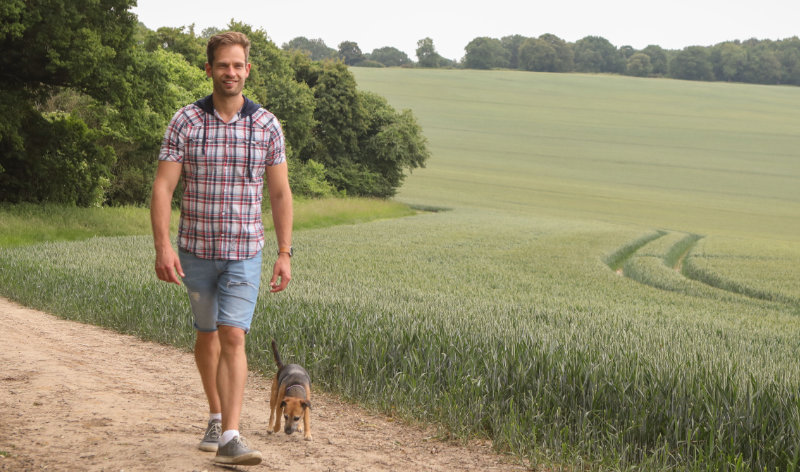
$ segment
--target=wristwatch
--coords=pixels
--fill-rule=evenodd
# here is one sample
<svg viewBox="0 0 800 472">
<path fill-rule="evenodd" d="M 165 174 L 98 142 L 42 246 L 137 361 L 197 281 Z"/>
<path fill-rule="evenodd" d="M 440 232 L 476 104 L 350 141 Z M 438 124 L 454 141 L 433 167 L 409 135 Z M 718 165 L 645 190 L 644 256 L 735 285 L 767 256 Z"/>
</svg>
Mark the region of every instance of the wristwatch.
<svg viewBox="0 0 800 472">
<path fill-rule="evenodd" d="M 291 257 L 293 256 L 293 246 L 289 246 L 291 247 L 280 247 L 277 254 L 279 255 L 283 253 L 288 254 L 290 258 Z"/>
</svg>

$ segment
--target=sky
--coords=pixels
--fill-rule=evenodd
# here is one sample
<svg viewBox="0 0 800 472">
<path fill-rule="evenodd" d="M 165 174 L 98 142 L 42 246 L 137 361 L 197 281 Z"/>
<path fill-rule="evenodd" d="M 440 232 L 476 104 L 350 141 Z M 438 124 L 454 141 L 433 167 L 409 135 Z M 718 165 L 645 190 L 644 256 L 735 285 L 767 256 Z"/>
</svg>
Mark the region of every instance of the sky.
<svg viewBox="0 0 800 472">
<path fill-rule="evenodd" d="M 783 39 L 800 35 L 800 0 L 526 0 L 408 0 L 389 2 L 378 0 L 240 0 L 228 2 L 215 0 L 139 0 L 132 10 L 147 27 L 154 30 L 162 26 L 179 27 L 194 23 L 197 33 L 208 27 L 224 28 L 232 18 L 266 31 L 269 38 L 279 46 L 298 36 L 323 40 L 327 46 L 336 49 L 342 41 L 355 41 L 364 54 L 387 45 L 402 50 L 416 62 L 417 40 L 430 37 L 437 52 L 446 58 L 458 60 L 465 55 L 464 47 L 474 38 L 483 36 L 495 38 L 517 34 L 532 38 L 549 32 L 571 43 L 587 36 L 602 36 L 618 47 L 629 45 L 639 50 L 653 44 L 669 49 L 682 49 L 688 46 L 710 46 L 727 40 L 766 39 Z"/>
</svg>

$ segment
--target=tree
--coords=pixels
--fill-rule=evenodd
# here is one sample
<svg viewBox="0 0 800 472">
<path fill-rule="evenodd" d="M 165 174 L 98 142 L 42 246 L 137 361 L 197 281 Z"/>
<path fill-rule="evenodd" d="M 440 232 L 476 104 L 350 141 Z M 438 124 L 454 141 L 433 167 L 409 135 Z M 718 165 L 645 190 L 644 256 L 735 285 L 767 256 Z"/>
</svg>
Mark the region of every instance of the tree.
<svg viewBox="0 0 800 472">
<path fill-rule="evenodd" d="M 415 168 L 424 167 L 429 155 L 422 131 L 411 111 L 407 110 L 397 113 L 384 98 L 369 92 L 359 92 L 359 101 L 364 114 L 365 124 L 364 131 L 359 138 L 359 150 L 356 163 L 377 176 L 371 180 L 371 188 L 359 189 L 353 193 L 387 198 L 393 196 L 405 178 L 405 170 L 411 171 Z"/>
<path fill-rule="evenodd" d="M 783 68 L 783 82 L 787 84 L 800 85 L 800 39 L 796 36 L 778 42 L 776 54 Z"/>
<path fill-rule="evenodd" d="M 668 72 L 668 60 L 666 51 L 662 48 L 656 45 L 649 45 L 645 48 L 641 52 L 649 56 L 652 69 L 651 74 L 659 76 L 665 76 Z"/>
<path fill-rule="evenodd" d="M 72 86 L 80 88 L 91 95 L 109 101 L 120 102 L 128 99 L 129 88 L 124 80 L 126 70 L 131 61 L 132 40 L 135 29 L 135 16 L 127 10 L 135 4 L 135 0 L 108 0 L 99 5 L 88 8 L 68 0 L 53 0 L 45 4 L 24 2 L 17 0 L 3 7 L 4 20 L 0 42 L 4 52 L 0 58 L 0 85 L 4 90 L 22 88 L 43 93 L 48 86 Z"/>
<path fill-rule="evenodd" d="M 508 67 L 514 69 L 519 69 L 519 49 L 522 44 L 527 38 L 521 35 L 509 35 L 501 38 L 501 43 L 508 54 L 509 62 Z"/>
<path fill-rule="evenodd" d="M 337 51 L 334 49 L 327 46 L 321 38 L 315 39 L 310 39 L 301 36 L 293 39 L 282 45 L 282 49 L 288 51 L 296 50 L 299 51 L 303 51 L 309 54 L 312 60 L 320 60 L 329 59 L 337 57 Z"/>
<path fill-rule="evenodd" d="M 143 34 L 145 48 L 149 51 L 153 51 L 158 48 L 178 53 L 182 55 L 189 63 L 201 69 L 204 69 L 204 65 L 207 60 L 205 46 L 206 41 L 196 36 L 194 30 L 193 24 L 188 27 L 162 27 L 154 32 L 145 29 Z"/>
<path fill-rule="evenodd" d="M 338 52 L 339 56 L 343 59 L 346 65 L 354 65 L 364 60 L 363 54 L 356 42 L 348 41 L 343 41 L 338 46 Z"/>
<path fill-rule="evenodd" d="M 626 62 L 627 64 L 627 60 L 637 52 L 633 47 L 628 45 L 624 45 L 619 48 L 619 53 Z"/>
<path fill-rule="evenodd" d="M 529 38 L 520 46 L 519 53 L 519 68 L 525 70 L 531 71 L 550 72 L 555 71 L 555 65 L 557 61 L 557 54 L 554 48 L 550 44 L 543 40 L 536 38 Z"/>
<path fill-rule="evenodd" d="M 134 4 L 134 0 L 112 0 L 86 5 L 64 0 L 53 0 L 45 4 L 13 0 L 0 6 L 0 46 L 5 50 L 0 59 L 0 183 L 0 200 L 55 201 L 91 206 L 102 200 L 109 181 L 109 169 L 115 159 L 112 149 L 98 142 L 100 134 L 87 126 L 82 119 L 72 114 L 45 114 L 33 105 L 45 102 L 49 97 L 65 88 L 73 88 L 94 99 L 129 111 L 136 116 L 143 115 L 135 108 L 136 100 L 128 78 L 133 62 L 135 18 L 128 10 Z"/>
<path fill-rule="evenodd" d="M 773 41 L 760 41 L 753 39 L 744 42 L 743 45 L 746 51 L 747 57 L 742 73 L 742 81 L 750 83 L 773 84 L 781 83 L 781 77 L 783 72 L 781 64 L 776 54 Z"/>
<path fill-rule="evenodd" d="M 326 179 L 339 191 L 351 195 L 386 197 L 393 195 L 403 180 L 404 171 L 423 166 L 428 154 L 422 133 L 410 111 L 398 113 L 391 108 L 385 100 L 375 95 L 358 91 L 353 75 L 342 62 L 313 62 L 304 57 L 293 59 L 297 78 L 310 86 L 315 98 L 313 139 L 297 154 L 307 165 L 312 161 L 324 166 Z"/>
<path fill-rule="evenodd" d="M 536 38 L 530 38 L 523 42 L 519 50 L 519 68 L 525 70 L 547 72 L 567 72 L 573 69 L 573 54 L 571 49 L 567 43 L 556 36 L 551 34 L 546 34 Z"/>
<path fill-rule="evenodd" d="M 408 65 L 412 63 L 411 60 L 405 52 L 393 47 L 384 47 L 382 48 L 375 49 L 368 55 L 368 59 L 374 61 L 378 62 L 388 67 L 395 67 Z"/>
<path fill-rule="evenodd" d="M 509 53 L 503 46 L 500 40 L 487 37 L 477 37 L 470 42 L 465 48 L 466 54 L 464 58 L 464 66 L 468 68 L 477 69 L 487 69 L 508 67 L 509 61 Z"/>
<path fill-rule="evenodd" d="M 577 41 L 574 47 L 574 58 L 576 70 L 580 72 L 611 73 L 620 73 L 624 71 L 625 63 L 620 53 L 609 41 L 604 38 L 596 36 L 588 36 Z"/>
<path fill-rule="evenodd" d="M 713 67 L 713 74 L 718 80 L 733 81 L 741 80 L 743 70 L 747 61 L 747 53 L 741 45 L 731 42 L 726 42 L 713 47 L 710 56 Z"/>
<path fill-rule="evenodd" d="M 436 52 L 433 41 L 429 36 L 420 40 L 417 43 L 416 55 L 418 59 L 418 64 L 422 67 L 440 67 L 442 60 L 441 56 Z"/>
<path fill-rule="evenodd" d="M 642 52 L 637 52 L 630 56 L 627 61 L 626 72 L 629 75 L 640 77 L 646 77 L 650 75 L 653 69 L 650 59 L 650 56 Z"/>
<path fill-rule="evenodd" d="M 713 70 L 711 65 L 709 52 L 706 48 L 698 46 L 691 46 L 685 48 L 677 54 L 670 64 L 670 75 L 675 78 L 689 80 L 700 80 L 705 81 L 714 80 Z"/>
<path fill-rule="evenodd" d="M 573 70 L 574 66 L 574 53 L 571 45 L 557 36 L 549 33 L 540 36 L 539 39 L 545 42 L 552 47 L 555 53 L 555 57 L 552 66 L 554 72 L 568 72 Z"/>
</svg>

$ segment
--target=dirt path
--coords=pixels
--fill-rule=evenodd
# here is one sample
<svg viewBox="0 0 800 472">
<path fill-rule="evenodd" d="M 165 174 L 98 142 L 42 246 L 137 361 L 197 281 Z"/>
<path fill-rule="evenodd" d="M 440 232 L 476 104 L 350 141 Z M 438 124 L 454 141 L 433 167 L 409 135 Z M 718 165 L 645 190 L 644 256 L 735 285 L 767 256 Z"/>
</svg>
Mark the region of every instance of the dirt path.
<svg viewBox="0 0 800 472">
<path fill-rule="evenodd" d="M 1 471 L 204 471 L 227 470 L 212 464 L 213 453 L 204 453 L 195 448 L 205 428 L 206 407 L 191 353 L 91 326 L 65 320 L 20 306 L 0 297 L 0 323 L 3 327 L 0 360 L 0 466 Z M 314 441 L 306 442 L 298 435 L 267 435 L 269 379 L 251 373 L 248 383 L 241 430 L 251 445 L 261 451 L 265 460 L 260 466 L 238 468 L 255 471 L 457 471 L 526 470 L 493 453 L 487 443 L 475 442 L 466 446 L 443 442 L 431 437 L 433 433 L 361 410 L 315 390 L 312 423 Z"/>
</svg>

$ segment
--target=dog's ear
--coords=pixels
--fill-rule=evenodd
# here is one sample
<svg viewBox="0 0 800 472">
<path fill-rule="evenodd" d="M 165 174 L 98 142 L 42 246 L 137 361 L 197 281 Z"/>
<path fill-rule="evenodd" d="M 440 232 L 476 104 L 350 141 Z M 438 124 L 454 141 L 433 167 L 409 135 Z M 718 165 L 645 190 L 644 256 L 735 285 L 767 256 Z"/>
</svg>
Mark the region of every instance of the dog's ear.
<svg viewBox="0 0 800 472">
<path fill-rule="evenodd" d="M 309 401 L 303 401 L 302 400 L 301 405 L 304 409 L 307 408 L 310 410 L 312 409 L 311 404 Z"/>
<path fill-rule="evenodd" d="M 280 404 L 280 408 L 282 409 L 286 407 L 287 403 L 286 401 L 282 401 Z"/>
</svg>

